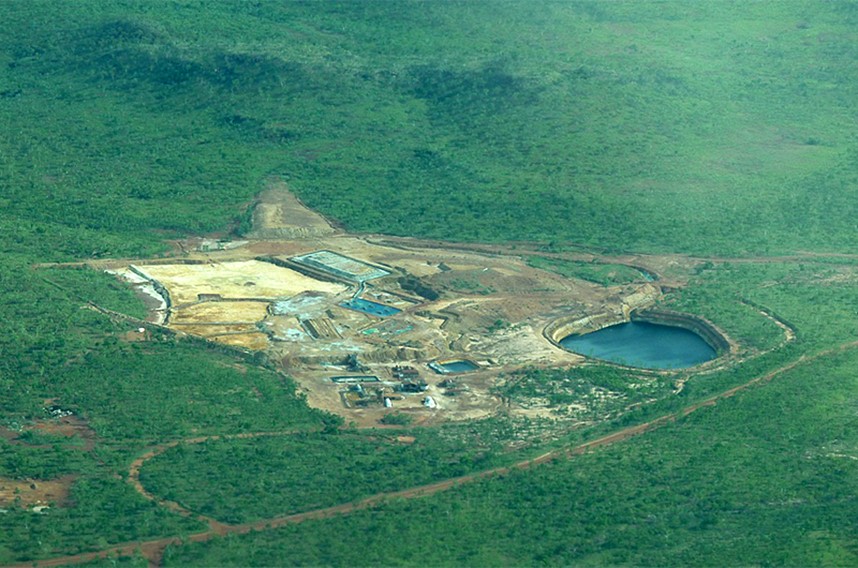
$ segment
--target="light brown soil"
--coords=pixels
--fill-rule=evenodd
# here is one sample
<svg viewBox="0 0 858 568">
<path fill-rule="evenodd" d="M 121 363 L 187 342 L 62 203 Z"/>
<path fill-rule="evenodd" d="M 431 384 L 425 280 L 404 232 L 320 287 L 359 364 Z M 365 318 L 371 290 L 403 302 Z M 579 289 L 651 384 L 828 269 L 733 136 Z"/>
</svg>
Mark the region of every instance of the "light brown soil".
<svg viewBox="0 0 858 568">
<path fill-rule="evenodd" d="M 53 480 L 16 480 L 0 477 L 0 508 L 16 506 L 26 508 L 43 505 L 61 506 L 67 502 L 70 488 L 74 480 L 74 476 L 68 476 Z"/>
<path fill-rule="evenodd" d="M 309 290 L 337 294 L 345 290 L 345 286 L 321 281 L 307 277 L 297 272 L 268 263 L 254 260 L 244 260 L 231 262 L 204 264 L 147 265 L 143 262 L 138 266 L 143 273 L 160 283 L 168 289 L 174 306 L 199 302 L 199 294 L 218 294 L 227 299 L 265 298 L 270 299 L 293 296 L 300 292 Z"/>
<path fill-rule="evenodd" d="M 76 416 L 66 416 L 66 417 L 42 420 L 26 425 L 21 433 L 4 427 L 0 427 L 0 437 L 8 441 L 13 444 L 24 444 L 24 442 L 18 439 L 23 431 L 34 430 L 46 433 L 51 435 L 60 436 L 69 438 L 77 436 L 83 440 L 82 451 L 89 451 L 93 449 L 97 437 L 95 433 L 84 420 Z"/>
<path fill-rule="evenodd" d="M 171 326 L 186 333 L 209 338 L 220 335 L 239 333 L 252 333 L 257 331 L 255 323 L 247 323 L 225 324 L 216 323 L 184 324 L 180 324 L 172 323 Z"/>
<path fill-rule="evenodd" d="M 240 347 L 252 350 L 264 350 L 269 346 L 268 336 L 262 333 L 255 332 L 253 333 L 240 333 L 215 336 L 211 337 L 212 340 L 223 344 Z"/>
<path fill-rule="evenodd" d="M 296 239 L 315 237 L 333 234 L 335 230 L 329 222 L 322 216 L 304 206 L 289 190 L 284 181 L 272 180 L 269 184 L 268 189 L 259 195 L 253 215 L 253 231 L 250 236 L 255 239 L 287 238 Z"/>
<path fill-rule="evenodd" d="M 34 424 L 31 428 L 50 434 L 67 437 L 71 437 L 78 436 L 84 440 L 83 450 L 88 451 L 92 450 L 95 444 L 96 438 L 96 434 L 83 419 L 73 415 L 60 418 L 41 421 Z"/>
<path fill-rule="evenodd" d="M 231 302 L 206 302 L 185 307 L 175 312 L 170 321 L 174 324 L 211 323 L 253 323 L 263 320 L 267 314 L 268 302 L 229 301 Z"/>
</svg>

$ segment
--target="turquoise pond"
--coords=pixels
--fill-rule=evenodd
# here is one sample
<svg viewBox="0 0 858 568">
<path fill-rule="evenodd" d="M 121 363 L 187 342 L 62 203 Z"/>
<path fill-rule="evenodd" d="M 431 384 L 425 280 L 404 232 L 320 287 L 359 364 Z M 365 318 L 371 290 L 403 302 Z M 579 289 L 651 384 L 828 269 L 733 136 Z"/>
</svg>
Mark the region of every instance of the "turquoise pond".
<svg viewBox="0 0 858 568">
<path fill-rule="evenodd" d="M 359 298 L 355 298 L 341 303 L 340 306 L 372 315 L 378 317 L 388 317 L 397 314 L 402 310 L 372 301 Z"/>
<path fill-rule="evenodd" d="M 651 369 L 680 369 L 694 366 L 713 359 L 717 356 L 716 351 L 696 333 L 682 328 L 642 322 L 628 322 L 583 335 L 569 336 L 560 341 L 560 345 L 569 351 L 605 361 L 636 367 Z"/>
<path fill-rule="evenodd" d="M 467 360 L 456 360 L 438 364 L 446 373 L 462 373 L 474 371 L 479 369 L 479 366 L 472 362 Z"/>
</svg>

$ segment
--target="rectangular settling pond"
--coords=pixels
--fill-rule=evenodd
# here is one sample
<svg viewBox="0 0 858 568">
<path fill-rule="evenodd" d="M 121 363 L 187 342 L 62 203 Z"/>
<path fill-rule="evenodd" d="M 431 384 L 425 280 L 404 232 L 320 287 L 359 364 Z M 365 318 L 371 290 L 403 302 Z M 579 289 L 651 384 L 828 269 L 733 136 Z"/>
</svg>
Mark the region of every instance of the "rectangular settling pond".
<svg viewBox="0 0 858 568">
<path fill-rule="evenodd" d="M 375 302 L 358 298 L 355 298 L 341 303 L 340 306 L 357 311 L 363 312 L 376 317 L 386 317 L 394 315 L 402 311 L 396 308 Z"/>
<path fill-rule="evenodd" d="M 331 380 L 336 383 L 344 383 L 349 384 L 373 382 L 371 383 L 380 382 L 380 380 L 377 376 L 361 375 L 346 375 L 344 376 L 337 376 L 331 377 Z"/>
<path fill-rule="evenodd" d="M 441 374 L 457 374 L 470 372 L 478 370 L 480 367 L 475 363 L 466 359 L 456 359 L 458 360 L 436 361 L 429 364 L 430 368 Z"/>
</svg>

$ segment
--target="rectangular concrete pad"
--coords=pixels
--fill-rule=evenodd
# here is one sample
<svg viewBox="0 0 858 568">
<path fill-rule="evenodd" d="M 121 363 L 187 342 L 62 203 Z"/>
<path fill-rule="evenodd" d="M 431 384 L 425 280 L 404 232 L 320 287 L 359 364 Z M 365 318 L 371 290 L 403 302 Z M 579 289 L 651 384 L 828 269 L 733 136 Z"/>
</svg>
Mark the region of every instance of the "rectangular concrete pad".
<svg viewBox="0 0 858 568">
<path fill-rule="evenodd" d="M 330 251 L 323 250 L 291 258 L 292 261 L 325 271 L 343 278 L 357 282 L 362 282 L 390 275 L 389 271 L 376 267 L 362 261 Z"/>
</svg>

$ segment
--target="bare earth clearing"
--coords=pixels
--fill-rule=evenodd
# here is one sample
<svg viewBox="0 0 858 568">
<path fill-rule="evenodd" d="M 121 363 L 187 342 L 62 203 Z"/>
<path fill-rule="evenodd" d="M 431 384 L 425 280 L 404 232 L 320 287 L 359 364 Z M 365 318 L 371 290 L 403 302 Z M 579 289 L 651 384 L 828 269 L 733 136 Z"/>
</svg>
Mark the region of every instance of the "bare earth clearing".
<svg viewBox="0 0 858 568">
<path fill-rule="evenodd" d="M 41 480 L 14 480 L 0 477 L 0 508 L 22 507 L 31 509 L 35 512 L 40 512 L 48 509 L 52 506 L 63 506 L 68 498 L 69 490 L 74 480 L 74 476 L 66 476 L 58 479 L 45 481 Z"/>
<path fill-rule="evenodd" d="M 653 307 L 666 289 L 681 288 L 702 260 L 676 256 L 602 256 L 585 253 L 550 253 L 522 242 L 511 245 L 456 244 L 381 236 L 345 235 L 305 207 L 280 184 L 273 183 L 257 202 L 251 241 L 229 242 L 195 239 L 180 242 L 181 257 L 148 261 L 94 260 L 85 265 L 117 274 L 147 298 L 152 313 L 145 323 L 174 333 L 194 335 L 246 351 L 261 351 L 298 382 L 310 405 L 336 413 L 358 427 L 379 427 L 379 421 L 392 411 L 408 414 L 416 425 L 475 419 L 500 412 L 531 417 L 541 415 L 539 405 L 508 404 L 492 390 L 515 370 L 531 367 L 570 367 L 586 360 L 557 346 L 558 334 L 590 331 L 628 319 L 631 313 Z M 207 440 L 291 435 L 287 432 L 266 432 L 178 440 L 153 447 L 131 464 L 128 480 L 142 496 L 172 510 L 207 522 L 209 530 L 186 537 L 188 542 L 204 541 L 218 535 L 264 530 L 310 519 L 320 519 L 368 508 L 386 499 L 426 496 L 471 481 L 572 456 L 654 429 L 810 360 L 804 358 L 680 411 L 575 447 L 561 449 L 505 467 L 323 509 L 248 524 L 227 525 L 149 493 L 138 480 L 144 462 L 180 444 L 196 444 Z M 626 265 L 642 272 L 640 281 L 607 287 L 529 267 L 522 258 L 528 254 L 563 260 Z M 176 536 L 113 546 L 101 551 L 35 562 L 42 566 L 69 564 L 140 551 L 156 566 L 167 546 L 182 543 Z M 38 490 L 0 480 L 0 485 L 28 506 L 50 497 L 53 503 L 62 504 L 71 479 L 34 483 Z M 753 355 L 721 333 L 728 348 L 699 370 L 720 368 Z M 439 373 L 449 361 L 466 361 L 477 366 L 472 372 Z M 794 331 L 769 313 L 760 313 L 783 328 L 786 342 L 794 339 Z M 93 308 L 112 317 L 126 317 L 92 304 Z M 138 333 L 134 341 L 148 341 L 149 333 Z M 0 504 L 12 501 L 0 488 Z M 82 424 L 65 429 L 81 434 Z M 91 450 L 92 436 L 82 435 Z"/>
<path fill-rule="evenodd" d="M 500 246 L 462 245 L 400 238 L 347 235 L 336 230 L 319 215 L 306 209 L 280 184 L 273 183 L 256 204 L 254 240 L 233 242 L 200 239 L 181 242 L 182 257 L 130 264 L 109 260 L 92 265 L 112 271 L 136 286 L 156 291 L 164 300 L 158 305 L 172 331 L 195 335 L 230 346 L 264 352 L 300 383 L 311 405 L 339 414 L 359 426 L 374 426 L 387 412 L 407 412 L 420 424 L 485 417 L 498 411 L 502 402 L 491 392 L 503 373 L 526 367 L 559 367 L 580 364 L 583 358 L 558 347 L 556 334 L 545 333 L 551 322 L 570 321 L 562 330 L 586 331 L 627 320 L 632 312 L 650 307 L 662 296 L 661 285 L 681 286 L 695 262 L 679 257 L 623 257 L 609 261 L 641 269 L 640 281 L 607 287 L 529 267 L 519 253 Z M 464 359 L 474 362 L 479 368 L 451 381 L 428 363 Z M 533 414 L 518 407 L 506 407 L 505 412 Z M 364 377 L 335 382 L 335 377 Z M 590 254 L 588 262 L 600 262 Z"/>
</svg>

